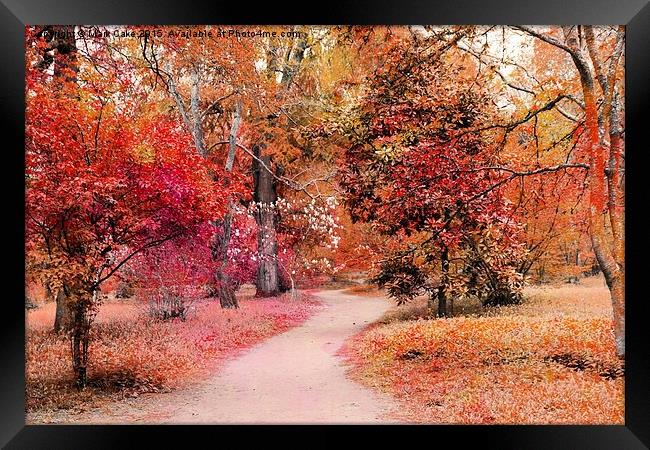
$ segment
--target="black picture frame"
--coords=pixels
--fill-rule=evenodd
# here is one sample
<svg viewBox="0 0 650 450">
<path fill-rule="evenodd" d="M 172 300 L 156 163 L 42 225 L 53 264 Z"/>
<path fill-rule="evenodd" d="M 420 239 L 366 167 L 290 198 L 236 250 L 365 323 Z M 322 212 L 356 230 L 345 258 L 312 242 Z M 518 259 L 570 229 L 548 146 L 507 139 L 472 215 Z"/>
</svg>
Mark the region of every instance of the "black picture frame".
<svg viewBox="0 0 650 450">
<path fill-rule="evenodd" d="M 240 2 L 181 2 L 169 0 L 122 1 L 112 0 L 0 0 L 0 108 L 6 131 L 2 136 L 2 164 L 5 168 L 3 200 L 12 202 L 9 215 L 3 221 L 10 228 L 3 235 L 6 282 L 12 289 L 4 295 L 1 315 L 0 380 L 1 400 L 0 445 L 7 448 L 85 448 L 130 448 L 142 445 L 162 447 L 185 446 L 199 438 L 215 443 L 231 433 L 245 443 L 259 431 L 265 441 L 281 443 L 286 440 L 286 427 L 254 427 L 254 433 L 243 433 L 235 426 L 109 426 L 25 425 L 24 399 L 25 395 L 24 306 L 21 300 L 24 291 L 24 239 L 24 26 L 33 24 L 402 24 L 626 24 L 626 116 L 627 176 L 626 255 L 631 264 L 627 268 L 627 342 L 624 426 L 480 426 L 354 427 L 338 426 L 325 430 L 320 427 L 293 427 L 322 433 L 319 443 L 336 444 L 345 439 L 341 434 L 355 432 L 382 441 L 389 433 L 412 445 L 420 445 L 416 438 L 436 445 L 446 441 L 455 447 L 473 440 L 484 448 L 517 449 L 639 449 L 650 447 L 650 357 L 647 320 L 649 310 L 643 284 L 642 221 L 634 218 L 642 215 L 643 161 L 647 115 L 645 111 L 650 85 L 650 38 L 650 7 L 647 0 L 488 0 L 429 1 L 407 0 L 356 1 L 336 7 L 329 3 L 283 1 L 245 4 Z"/>
</svg>

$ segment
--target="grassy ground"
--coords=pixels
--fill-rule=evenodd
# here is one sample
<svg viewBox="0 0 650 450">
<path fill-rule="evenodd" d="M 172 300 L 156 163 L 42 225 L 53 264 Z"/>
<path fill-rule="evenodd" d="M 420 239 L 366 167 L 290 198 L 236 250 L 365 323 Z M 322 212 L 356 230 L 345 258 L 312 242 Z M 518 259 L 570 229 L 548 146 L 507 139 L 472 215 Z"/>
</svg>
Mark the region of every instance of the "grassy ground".
<svg viewBox="0 0 650 450">
<path fill-rule="evenodd" d="M 366 284 L 358 284 L 350 287 L 344 290 L 343 289 L 343 293 L 352 295 L 372 297 L 383 295 L 383 290 L 378 289 L 376 285 Z"/>
<path fill-rule="evenodd" d="M 134 301 L 110 300 L 101 306 L 94 324 L 89 352 L 89 386 L 80 391 L 73 387 L 69 341 L 65 336 L 57 336 L 52 330 L 55 308 L 52 302 L 27 312 L 27 331 L 26 400 L 28 413 L 43 418 L 52 410 L 61 409 L 81 410 L 96 406 L 104 400 L 137 396 L 145 392 L 163 392 L 200 379 L 216 370 L 225 359 L 252 345 L 302 322 L 317 308 L 317 302 L 305 296 L 293 301 L 288 298 L 254 299 L 251 292 L 246 292 L 241 297 L 239 310 L 222 310 L 218 302 L 203 300 L 195 302 L 186 321 L 161 322 L 151 319 L 147 313 L 147 305 Z"/>
<path fill-rule="evenodd" d="M 547 424 L 624 424 L 624 367 L 615 354 L 608 292 L 601 277 L 583 279 L 579 285 L 562 285 L 527 288 L 525 301 L 521 305 L 484 310 L 476 301 L 456 302 L 453 317 L 445 319 L 427 319 L 426 300 L 422 298 L 407 305 L 393 308 L 378 322 L 347 343 L 341 351 L 349 359 L 351 376 L 363 384 L 391 393 L 404 405 L 400 419 L 424 423 Z"/>
</svg>

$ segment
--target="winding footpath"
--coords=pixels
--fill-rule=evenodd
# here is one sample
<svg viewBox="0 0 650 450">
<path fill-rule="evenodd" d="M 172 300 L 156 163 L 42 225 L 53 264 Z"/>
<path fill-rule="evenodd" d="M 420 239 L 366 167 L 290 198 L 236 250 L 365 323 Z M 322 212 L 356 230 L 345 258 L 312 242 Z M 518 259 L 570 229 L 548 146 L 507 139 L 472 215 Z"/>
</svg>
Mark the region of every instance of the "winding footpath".
<svg viewBox="0 0 650 450">
<path fill-rule="evenodd" d="M 316 294 L 324 307 L 303 324 L 254 346 L 226 364 L 214 377 L 199 385 L 165 394 L 148 395 L 69 418 L 67 423 L 214 424 L 306 424 L 323 423 L 334 424 L 391 423 L 387 416 L 397 407 L 389 397 L 359 385 L 346 377 L 344 361 L 336 353 L 344 341 L 381 316 L 390 306 L 390 302 L 382 298 L 370 298 L 344 294 L 340 291 L 322 291 Z"/>
</svg>

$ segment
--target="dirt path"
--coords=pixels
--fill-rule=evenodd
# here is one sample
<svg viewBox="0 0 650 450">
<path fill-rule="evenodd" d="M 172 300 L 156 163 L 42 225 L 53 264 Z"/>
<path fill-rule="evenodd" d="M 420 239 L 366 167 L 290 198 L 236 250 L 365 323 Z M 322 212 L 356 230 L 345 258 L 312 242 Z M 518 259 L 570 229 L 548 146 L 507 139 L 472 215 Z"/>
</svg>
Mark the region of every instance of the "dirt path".
<svg viewBox="0 0 650 450">
<path fill-rule="evenodd" d="M 387 299 L 362 297 L 343 294 L 339 291 L 323 291 L 317 294 L 325 307 L 302 325 L 264 341 L 226 364 L 214 377 L 201 385 L 167 394 L 146 395 L 136 399 L 70 418 L 75 423 L 188 423 L 378 423 L 390 421 L 386 416 L 396 407 L 390 399 L 355 383 L 347 378 L 342 359 L 335 354 L 345 340 L 382 315 L 391 306 Z"/>
</svg>

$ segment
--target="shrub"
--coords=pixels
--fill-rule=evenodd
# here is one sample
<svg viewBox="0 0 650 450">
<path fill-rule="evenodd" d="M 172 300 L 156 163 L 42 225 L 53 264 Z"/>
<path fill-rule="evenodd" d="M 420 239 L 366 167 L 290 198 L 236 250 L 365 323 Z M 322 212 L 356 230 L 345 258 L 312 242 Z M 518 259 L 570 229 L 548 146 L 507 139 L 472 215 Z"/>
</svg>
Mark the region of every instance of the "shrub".
<svg viewBox="0 0 650 450">
<path fill-rule="evenodd" d="M 115 291 L 115 298 L 122 298 L 127 299 L 133 297 L 135 291 L 131 283 L 124 281 L 120 281 Z"/>
<path fill-rule="evenodd" d="M 154 300 L 150 301 L 149 314 L 152 318 L 163 321 L 178 319 L 185 322 L 189 308 L 188 302 L 184 298 L 172 293 L 167 292 Z"/>
</svg>

